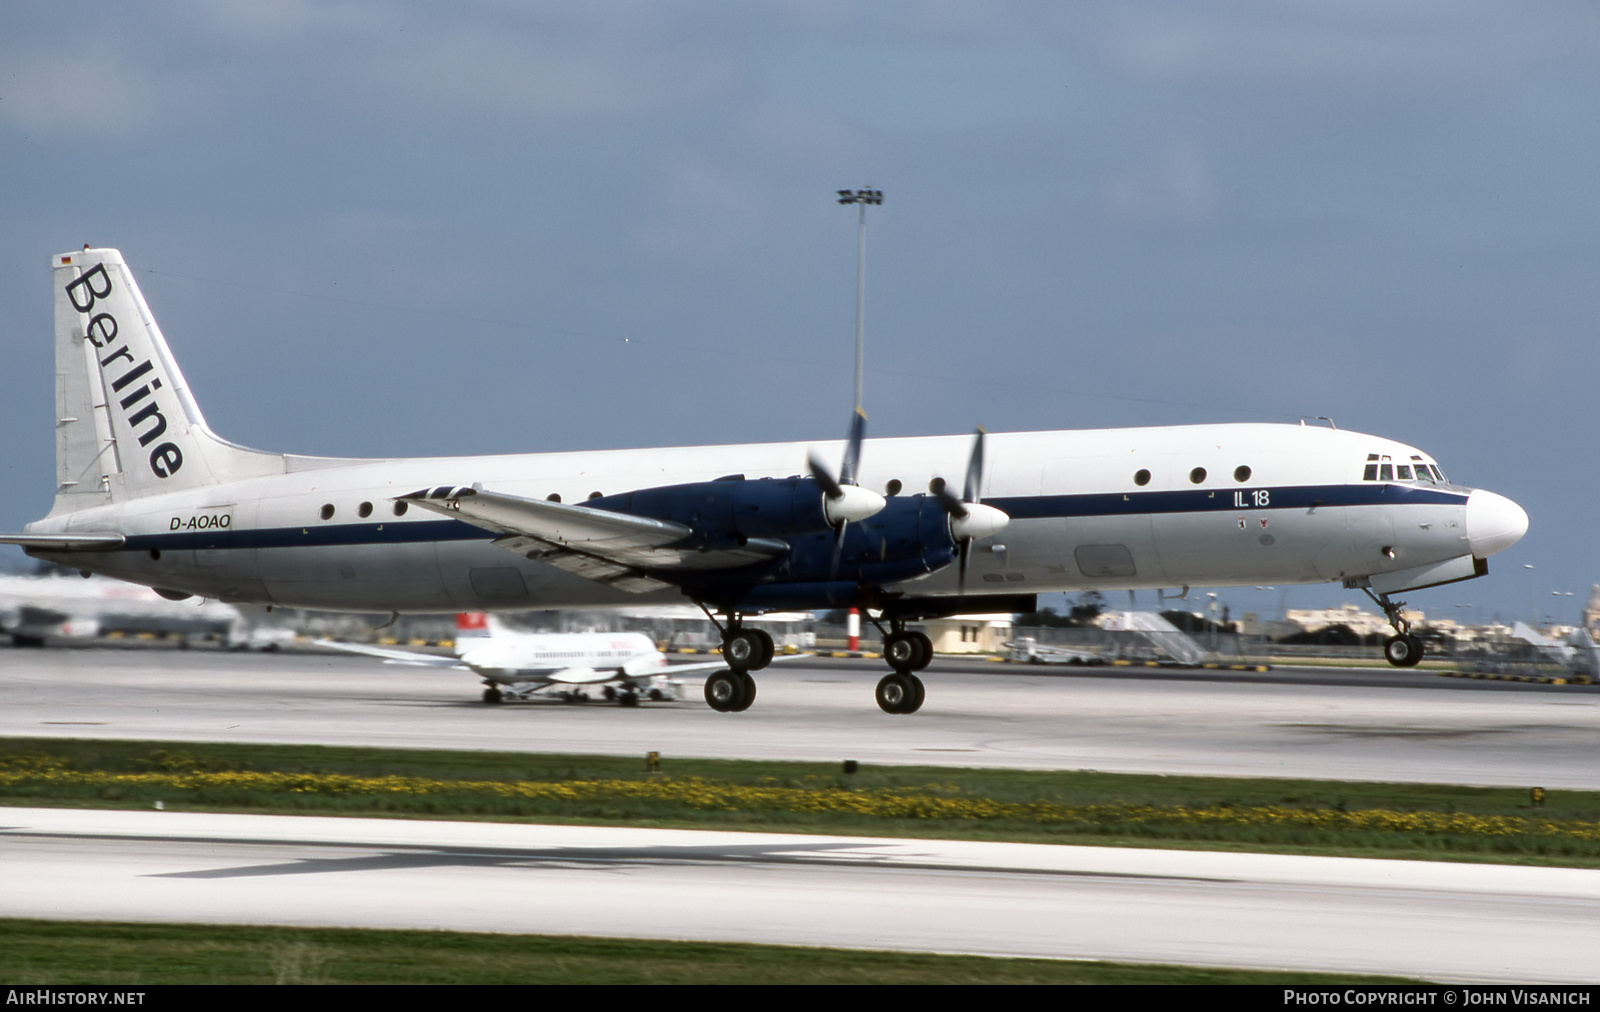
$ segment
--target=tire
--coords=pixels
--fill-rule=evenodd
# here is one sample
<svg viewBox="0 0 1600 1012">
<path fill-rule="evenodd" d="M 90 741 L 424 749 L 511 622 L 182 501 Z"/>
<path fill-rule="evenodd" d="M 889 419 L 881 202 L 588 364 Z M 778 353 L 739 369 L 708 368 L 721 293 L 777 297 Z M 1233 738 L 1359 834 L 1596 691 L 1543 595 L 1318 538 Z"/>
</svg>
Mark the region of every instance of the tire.
<svg viewBox="0 0 1600 1012">
<path fill-rule="evenodd" d="M 883 649 L 883 658 L 898 673 L 905 674 L 915 670 L 915 663 L 919 654 L 918 646 L 909 633 L 892 633 L 885 637 Z"/>
<path fill-rule="evenodd" d="M 911 669 L 913 671 L 920 671 L 926 669 L 931 662 L 933 655 L 933 648 L 930 637 L 921 632 L 911 632 L 906 635 L 915 642 L 917 649 L 917 657 Z"/>
<path fill-rule="evenodd" d="M 1384 650 L 1386 659 L 1392 666 L 1404 668 L 1415 667 L 1424 655 L 1424 646 L 1418 637 L 1410 635 L 1392 637 L 1385 641 Z"/>
<path fill-rule="evenodd" d="M 737 672 L 730 670 L 714 672 L 705 682 L 704 696 L 708 705 L 717 712 L 734 712 L 746 695 L 745 681 Z"/>
<path fill-rule="evenodd" d="M 496 687 L 492 686 L 485 689 L 482 696 L 483 702 L 487 704 L 500 704 L 502 701 L 502 692 Z"/>
<path fill-rule="evenodd" d="M 732 712 L 742 712 L 750 708 L 755 699 L 757 690 L 755 680 L 747 672 L 735 672 L 742 682 L 743 694 L 738 703 L 732 708 Z"/>
<path fill-rule="evenodd" d="M 616 700 L 621 707 L 637 707 L 640 701 L 638 695 L 631 691 L 624 691 L 616 694 Z"/>
<path fill-rule="evenodd" d="M 723 659 L 733 671 L 748 671 L 754 667 L 758 669 L 761 652 L 760 640 L 753 635 L 753 631 L 743 630 L 736 630 L 731 632 L 724 638 L 723 649 Z"/>
<path fill-rule="evenodd" d="M 912 713 L 918 700 L 914 683 L 918 681 L 913 676 L 896 672 L 885 676 L 876 684 L 875 699 L 884 712 L 892 714 Z"/>
<path fill-rule="evenodd" d="M 914 675 L 905 675 L 904 677 L 910 684 L 912 694 L 905 708 L 899 712 L 906 714 L 915 713 L 921 708 L 925 700 L 926 690 L 922 680 Z"/>
<path fill-rule="evenodd" d="M 776 646 L 770 634 L 763 630 L 751 630 L 749 634 L 757 639 L 760 649 L 760 653 L 756 663 L 751 666 L 750 670 L 760 670 L 766 668 L 771 662 L 775 654 Z"/>
</svg>

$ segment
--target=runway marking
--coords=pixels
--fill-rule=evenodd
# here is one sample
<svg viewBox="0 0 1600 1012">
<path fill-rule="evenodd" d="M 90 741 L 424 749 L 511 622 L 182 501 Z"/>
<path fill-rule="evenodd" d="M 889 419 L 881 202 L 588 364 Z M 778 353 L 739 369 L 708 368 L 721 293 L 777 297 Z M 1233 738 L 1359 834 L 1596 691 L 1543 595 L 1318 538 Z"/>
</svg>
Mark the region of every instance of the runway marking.
<svg viewBox="0 0 1600 1012">
<path fill-rule="evenodd" d="M 922 841 L 895 841 L 879 844 L 854 840 L 799 843 L 791 839 L 738 845 L 578 846 L 490 847 L 252 838 L 109 832 L 77 833 L 4 827 L 0 838 L 62 839 L 79 842 L 120 840 L 153 843 L 254 846 L 366 852 L 352 856 L 295 858 L 274 863 L 188 871 L 151 873 L 138 877 L 174 879 L 219 879 L 468 865 L 492 865 L 553 870 L 566 868 L 722 865 L 756 867 L 768 865 L 932 872 L 967 875 L 1156 881 L 1240 885 L 1249 880 L 1230 876 L 1121 870 L 1024 867 L 940 860 L 893 853 L 872 853 Z"/>
</svg>

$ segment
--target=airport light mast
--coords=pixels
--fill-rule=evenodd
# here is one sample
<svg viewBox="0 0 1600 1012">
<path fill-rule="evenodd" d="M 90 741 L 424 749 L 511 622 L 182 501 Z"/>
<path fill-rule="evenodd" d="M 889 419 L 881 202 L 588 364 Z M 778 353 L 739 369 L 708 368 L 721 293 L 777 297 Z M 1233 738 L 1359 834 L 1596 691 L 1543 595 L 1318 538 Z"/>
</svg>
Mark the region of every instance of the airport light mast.
<svg viewBox="0 0 1600 1012">
<path fill-rule="evenodd" d="M 883 191 L 870 189 L 837 191 L 839 203 L 843 205 L 855 204 L 858 208 L 858 284 L 856 314 L 856 346 L 854 396 L 854 407 L 857 414 L 862 411 L 863 366 L 864 356 L 864 314 L 866 211 L 868 205 L 881 205 L 883 201 Z"/>
<path fill-rule="evenodd" d="M 866 210 L 869 205 L 882 205 L 883 191 L 870 189 L 836 191 L 840 205 L 856 205 L 858 209 L 858 276 L 856 318 L 856 346 L 854 388 L 854 418 L 864 417 L 862 402 L 864 347 L 864 299 L 865 277 Z M 859 608 L 851 607 L 847 619 L 847 649 L 852 652 L 859 650 L 860 623 Z"/>
</svg>

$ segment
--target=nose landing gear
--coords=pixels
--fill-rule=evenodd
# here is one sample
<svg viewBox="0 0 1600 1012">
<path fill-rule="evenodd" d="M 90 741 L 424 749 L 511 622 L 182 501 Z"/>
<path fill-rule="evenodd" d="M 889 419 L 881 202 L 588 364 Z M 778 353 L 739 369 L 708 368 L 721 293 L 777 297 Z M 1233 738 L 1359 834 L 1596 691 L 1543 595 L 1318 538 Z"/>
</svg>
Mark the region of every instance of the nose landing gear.
<svg viewBox="0 0 1600 1012">
<path fill-rule="evenodd" d="M 1394 602 L 1384 593 L 1375 593 L 1369 588 L 1361 588 L 1382 609 L 1397 634 L 1384 641 L 1384 652 L 1386 660 L 1394 667 L 1415 667 L 1426 653 L 1422 640 L 1411 632 L 1410 623 L 1400 614 L 1406 602 Z"/>
</svg>

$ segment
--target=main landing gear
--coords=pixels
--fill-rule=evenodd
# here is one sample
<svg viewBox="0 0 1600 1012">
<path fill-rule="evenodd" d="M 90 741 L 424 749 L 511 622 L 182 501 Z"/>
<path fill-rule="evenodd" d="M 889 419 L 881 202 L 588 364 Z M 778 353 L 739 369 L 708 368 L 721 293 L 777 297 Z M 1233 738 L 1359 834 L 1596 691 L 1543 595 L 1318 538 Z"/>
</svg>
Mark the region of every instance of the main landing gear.
<svg viewBox="0 0 1600 1012">
<path fill-rule="evenodd" d="M 742 712 L 750 707 L 757 694 L 756 683 L 748 672 L 765 668 L 775 655 L 775 643 L 765 630 L 742 627 L 742 616 L 735 612 L 727 614 L 727 625 L 722 628 L 722 657 L 730 670 L 713 674 L 706 680 L 704 693 L 707 704 L 717 712 Z"/>
<path fill-rule="evenodd" d="M 880 680 L 875 691 L 875 698 L 881 709 L 890 714 L 910 714 L 920 709 L 925 698 L 925 688 L 922 682 L 914 673 L 927 667 L 931 660 L 933 652 L 931 641 L 924 633 L 905 630 L 903 620 L 890 618 L 890 631 L 884 633 L 883 657 L 895 671 Z"/>
<path fill-rule="evenodd" d="M 1400 614 L 1405 602 L 1392 602 L 1386 593 L 1374 593 L 1370 588 L 1361 588 L 1382 609 L 1397 634 L 1384 641 L 1384 652 L 1386 660 L 1394 667 L 1412 667 L 1417 665 L 1423 657 L 1425 652 L 1422 640 L 1410 632 L 1410 623 Z"/>
</svg>

